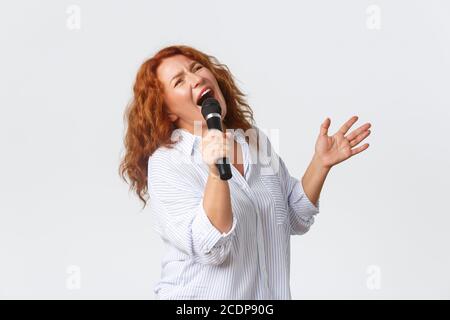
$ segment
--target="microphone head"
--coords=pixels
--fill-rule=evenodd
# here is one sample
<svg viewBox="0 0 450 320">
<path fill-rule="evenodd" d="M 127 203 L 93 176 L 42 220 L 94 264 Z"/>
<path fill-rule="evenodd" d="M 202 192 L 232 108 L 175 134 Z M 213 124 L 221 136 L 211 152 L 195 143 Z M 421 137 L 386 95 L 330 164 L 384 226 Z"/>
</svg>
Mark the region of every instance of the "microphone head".
<svg viewBox="0 0 450 320">
<path fill-rule="evenodd" d="M 204 118 L 206 119 L 207 115 L 213 113 L 217 113 L 221 115 L 221 108 L 219 102 L 213 97 L 209 97 L 203 101 L 202 104 L 201 112 Z"/>
</svg>

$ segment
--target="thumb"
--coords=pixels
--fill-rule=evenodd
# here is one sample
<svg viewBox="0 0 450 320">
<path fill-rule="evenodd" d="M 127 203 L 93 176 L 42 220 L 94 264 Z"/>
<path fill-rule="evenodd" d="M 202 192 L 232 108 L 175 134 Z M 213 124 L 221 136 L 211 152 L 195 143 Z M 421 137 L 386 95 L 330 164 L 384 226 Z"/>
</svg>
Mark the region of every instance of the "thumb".
<svg viewBox="0 0 450 320">
<path fill-rule="evenodd" d="M 323 123 L 321 124 L 320 131 L 320 136 L 327 136 L 331 121 L 330 118 L 327 117 Z"/>
</svg>

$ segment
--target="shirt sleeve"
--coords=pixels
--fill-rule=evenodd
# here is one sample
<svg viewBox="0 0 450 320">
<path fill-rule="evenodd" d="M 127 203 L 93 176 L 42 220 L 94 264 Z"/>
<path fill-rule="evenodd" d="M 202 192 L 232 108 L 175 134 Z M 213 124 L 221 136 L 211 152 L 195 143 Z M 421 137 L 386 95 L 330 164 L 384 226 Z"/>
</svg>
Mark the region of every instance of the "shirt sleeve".
<svg viewBox="0 0 450 320">
<path fill-rule="evenodd" d="M 181 251 L 190 256 L 197 262 L 205 264 L 217 265 L 222 264 L 230 253 L 232 246 L 232 239 L 235 235 L 236 218 L 233 213 L 232 228 L 226 233 L 222 233 L 212 224 L 203 207 L 203 191 L 198 185 L 198 179 L 195 175 L 195 170 L 191 164 L 185 163 L 180 163 L 164 157 L 150 157 L 148 167 L 148 188 L 152 213 L 156 219 L 157 229 L 163 239 Z"/>
<path fill-rule="evenodd" d="M 314 216 L 319 213 L 320 199 L 317 202 L 317 206 L 311 202 L 304 191 L 302 184 L 300 180 L 291 176 L 284 161 L 283 160 L 272 147 L 271 143 L 266 134 L 262 130 L 258 129 L 258 133 L 265 143 L 267 143 L 267 147 L 270 151 L 272 156 L 271 161 L 276 164 L 275 167 L 277 170 L 280 177 L 281 184 L 287 197 L 287 202 L 289 219 L 290 231 L 290 235 L 300 235 L 306 233 L 310 228 L 314 222 Z"/>
<path fill-rule="evenodd" d="M 302 183 L 300 180 L 291 176 L 284 162 L 281 157 L 279 157 L 280 169 L 280 174 L 281 180 L 285 188 L 288 199 L 288 206 L 290 229 L 290 235 L 300 235 L 306 233 L 310 228 L 314 222 L 314 216 L 319 213 L 320 199 L 317 201 L 317 205 L 314 205 L 307 196 L 303 188 Z"/>
</svg>

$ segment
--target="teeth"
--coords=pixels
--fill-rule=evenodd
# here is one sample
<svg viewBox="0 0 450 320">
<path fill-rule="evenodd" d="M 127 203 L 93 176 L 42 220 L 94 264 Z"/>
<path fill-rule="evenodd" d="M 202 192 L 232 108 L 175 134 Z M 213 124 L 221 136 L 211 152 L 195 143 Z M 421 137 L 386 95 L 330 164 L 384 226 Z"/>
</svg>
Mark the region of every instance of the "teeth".
<svg viewBox="0 0 450 320">
<path fill-rule="evenodd" d="M 208 94 L 213 91 L 212 90 L 212 89 L 209 88 L 207 89 L 203 92 L 199 98 L 197 103 L 199 104 L 201 103 L 203 98 Z"/>
<path fill-rule="evenodd" d="M 206 94 L 210 92 L 211 90 L 212 89 L 208 89 L 200 96 L 202 97 Z"/>
</svg>

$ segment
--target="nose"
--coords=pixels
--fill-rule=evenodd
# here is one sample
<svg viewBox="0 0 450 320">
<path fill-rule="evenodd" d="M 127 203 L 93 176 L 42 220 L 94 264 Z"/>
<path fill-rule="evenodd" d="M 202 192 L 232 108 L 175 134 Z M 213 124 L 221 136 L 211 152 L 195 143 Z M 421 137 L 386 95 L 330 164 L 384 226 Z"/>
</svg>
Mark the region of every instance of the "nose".
<svg viewBox="0 0 450 320">
<path fill-rule="evenodd" d="M 189 73 L 189 78 L 193 88 L 197 88 L 198 86 L 202 84 L 203 80 L 204 79 L 200 76 L 194 73 Z"/>
</svg>

